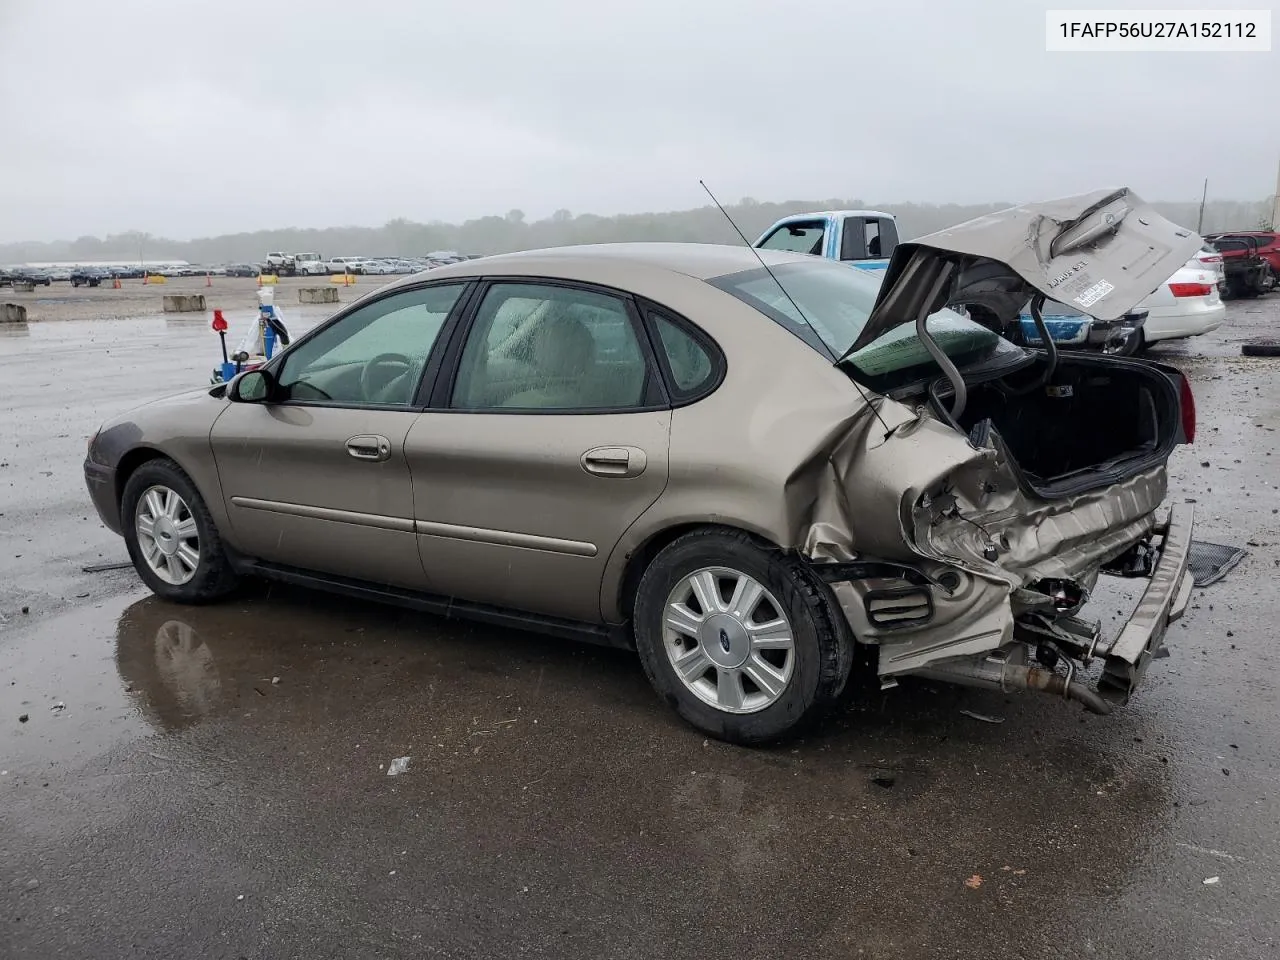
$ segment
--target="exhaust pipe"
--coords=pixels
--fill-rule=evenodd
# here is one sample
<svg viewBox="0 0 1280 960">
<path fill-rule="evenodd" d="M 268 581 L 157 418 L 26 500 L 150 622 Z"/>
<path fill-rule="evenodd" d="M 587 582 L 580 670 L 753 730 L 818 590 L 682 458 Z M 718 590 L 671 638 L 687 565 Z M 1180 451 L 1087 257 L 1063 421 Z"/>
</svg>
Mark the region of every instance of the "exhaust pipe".
<svg viewBox="0 0 1280 960">
<path fill-rule="evenodd" d="M 912 671 L 910 675 L 968 686 L 1011 692 L 1017 690 L 1035 690 L 1077 701 L 1093 714 L 1106 715 L 1112 713 L 1112 705 L 1103 699 L 1094 691 L 1073 680 L 1072 674 L 1065 676 L 1042 668 L 992 657 L 967 660 Z"/>
</svg>

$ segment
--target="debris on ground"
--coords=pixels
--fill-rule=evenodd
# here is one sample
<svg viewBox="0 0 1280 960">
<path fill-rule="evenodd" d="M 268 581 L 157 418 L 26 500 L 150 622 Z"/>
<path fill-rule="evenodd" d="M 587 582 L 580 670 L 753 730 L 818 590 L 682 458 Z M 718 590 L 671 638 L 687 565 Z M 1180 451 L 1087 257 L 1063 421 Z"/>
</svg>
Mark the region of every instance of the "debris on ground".
<svg viewBox="0 0 1280 960">
<path fill-rule="evenodd" d="M 18 719 L 20 723 L 24 723 L 28 722 L 29 718 L 28 714 L 25 713 L 20 715 Z"/>
<path fill-rule="evenodd" d="M 83 573 L 93 573 L 132 568 L 134 564 L 130 561 L 122 561 L 84 565 L 81 569 Z"/>
<path fill-rule="evenodd" d="M 982 722 L 992 724 L 999 724 L 1004 722 L 1004 718 L 990 715 L 982 714 L 966 709 L 962 709 L 958 712 L 963 715 Z"/>
<path fill-rule="evenodd" d="M 404 756 L 402 757 L 394 758 L 390 763 L 387 769 L 387 776 L 395 776 L 405 772 L 410 760 L 410 756 Z"/>
<path fill-rule="evenodd" d="M 51 706 L 50 709 L 55 712 L 59 712 L 66 709 L 65 702 L 59 701 Z"/>
<path fill-rule="evenodd" d="M 271 681 L 272 685 L 279 685 L 282 679 L 278 676 L 272 676 Z"/>
<path fill-rule="evenodd" d="M 893 772 L 886 770 L 878 770 L 871 777 L 871 783 L 884 789 L 888 789 L 894 786 L 896 782 L 896 777 Z"/>
<path fill-rule="evenodd" d="M 1213 876 L 1201 881 L 1205 885 L 1214 885 L 1220 882 L 1220 876 Z"/>
<path fill-rule="evenodd" d="M 965 886 L 971 889 L 977 889 L 984 883 L 983 879 L 980 875 L 974 874 L 963 882 Z"/>
<path fill-rule="evenodd" d="M 1243 548 L 1197 540 L 1192 542 L 1189 555 L 1189 567 L 1195 587 L 1205 587 L 1219 581 L 1246 556 L 1248 552 Z"/>
<path fill-rule="evenodd" d="M 1280 356 L 1280 341 L 1270 338 L 1259 338 L 1248 341 L 1241 345 L 1240 351 L 1243 356 L 1265 357 Z"/>
</svg>

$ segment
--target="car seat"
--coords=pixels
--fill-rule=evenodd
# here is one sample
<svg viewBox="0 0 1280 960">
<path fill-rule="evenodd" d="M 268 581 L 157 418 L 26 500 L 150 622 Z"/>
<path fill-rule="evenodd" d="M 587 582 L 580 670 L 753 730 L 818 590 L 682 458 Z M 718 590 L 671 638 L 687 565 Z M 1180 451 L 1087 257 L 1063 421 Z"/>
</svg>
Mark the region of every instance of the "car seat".
<svg viewBox="0 0 1280 960">
<path fill-rule="evenodd" d="M 596 364 L 596 343 L 583 322 L 563 312 L 558 312 L 545 318 L 534 335 L 532 353 L 535 375 L 541 382 L 539 386 L 516 393 L 503 403 L 502 407 L 541 409 L 570 408 L 593 405 L 591 398 L 584 396 L 584 388 L 592 378 Z"/>
</svg>

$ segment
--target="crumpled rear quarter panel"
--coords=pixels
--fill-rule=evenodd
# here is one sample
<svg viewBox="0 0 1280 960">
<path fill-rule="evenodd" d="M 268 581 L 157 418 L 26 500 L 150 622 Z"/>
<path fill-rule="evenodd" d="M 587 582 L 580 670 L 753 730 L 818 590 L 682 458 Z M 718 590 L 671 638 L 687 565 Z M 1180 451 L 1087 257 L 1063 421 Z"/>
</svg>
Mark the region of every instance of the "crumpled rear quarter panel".
<svg viewBox="0 0 1280 960">
<path fill-rule="evenodd" d="M 1024 493 L 1000 451 L 990 448 L 975 449 L 952 428 L 926 415 L 907 424 L 912 412 L 900 404 L 886 403 L 881 408 L 891 428 L 902 424 L 886 441 L 883 428 L 875 419 L 861 420 L 831 446 L 823 459 L 792 479 L 795 485 L 813 484 L 813 507 L 798 535 L 802 553 L 815 562 L 860 559 L 907 560 L 932 578 L 951 570 L 961 581 L 952 592 L 934 588 L 934 617 L 923 625 L 879 629 L 868 622 L 863 601 L 868 591 L 886 585 L 869 580 L 833 584 L 833 589 L 856 636 L 881 646 L 880 673 L 905 673 L 942 658 L 980 654 L 1011 642 L 1015 612 L 1011 593 L 1042 578 L 1067 578 L 1091 589 L 1100 566 L 1152 531 L 1156 512 L 1167 492 L 1166 468 L 1156 467 L 1122 482 L 1062 500 L 1044 501 Z"/>
</svg>

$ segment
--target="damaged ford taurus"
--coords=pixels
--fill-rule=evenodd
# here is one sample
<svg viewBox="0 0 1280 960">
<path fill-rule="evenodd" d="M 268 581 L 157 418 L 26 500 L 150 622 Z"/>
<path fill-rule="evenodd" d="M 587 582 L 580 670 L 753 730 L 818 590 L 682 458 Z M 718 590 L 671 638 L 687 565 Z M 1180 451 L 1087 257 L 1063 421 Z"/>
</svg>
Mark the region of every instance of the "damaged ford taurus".
<svg viewBox="0 0 1280 960">
<path fill-rule="evenodd" d="M 883 687 L 909 675 L 997 689 L 1042 691 L 1103 714 L 1131 696 L 1189 598 L 1190 507 L 1164 509 L 1170 451 L 1194 438 L 1194 402 L 1186 379 L 1172 367 L 1115 356 L 1027 348 L 1007 339 L 1029 299 L 1038 324 L 1045 300 L 1074 304 L 1103 320 L 1120 318 L 1199 249 L 1202 241 L 1122 189 L 1013 208 L 898 246 L 882 284 L 842 265 L 800 254 L 701 244 L 616 244 L 533 251 L 467 261 L 401 280 L 355 301 L 262 366 L 216 386 L 147 405 L 107 422 L 89 442 L 85 476 L 102 521 L 123 536 L 139 574 L 155 593 L 173 602 L 207 602 L 227 594 L 241 577 L 265 577 L 477 620 L 636 648 L 653 687 L 694 727 L 719 738 L 750 745 L 792 734 L 842 696 L 855 664 L 873 664 Z M 1081 614 L 1100 574 L 1147 579 L 1134 615 L 1114 637 Z"/>
</svg>

